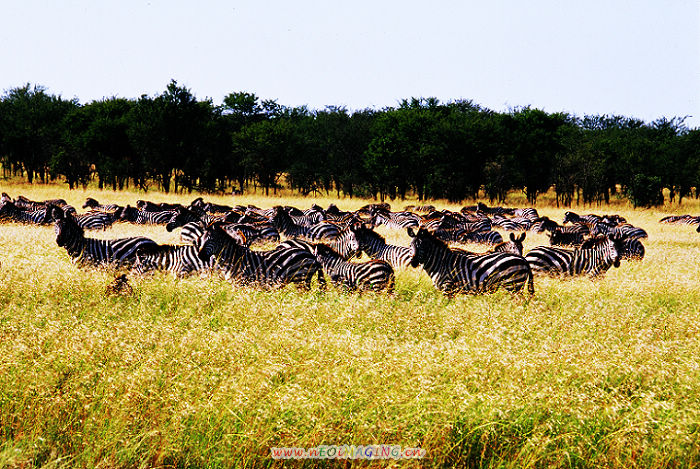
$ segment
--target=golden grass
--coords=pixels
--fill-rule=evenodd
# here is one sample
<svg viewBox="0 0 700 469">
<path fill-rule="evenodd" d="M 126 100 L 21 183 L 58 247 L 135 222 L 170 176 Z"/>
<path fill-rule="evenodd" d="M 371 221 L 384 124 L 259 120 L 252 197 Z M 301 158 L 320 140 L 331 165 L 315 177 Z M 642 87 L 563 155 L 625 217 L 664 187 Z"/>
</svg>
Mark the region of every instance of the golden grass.
<svg viewBox="0 0 700 469">
<path fill-rule="evenodd" d="M 496 467 L 690 467 L 700 464 L 700 357 L 698 342 L 700 323 L 700 237 L 693 227 L 661 225 L 662 210 L 633 211 L 621 203 L 617 206 L 574 210 L 582 213 L 619 212 L 649 232 L 643 263 L 624 263 L 599 281 L 536 278 L 536 296 L 530 301 L 504 293 L 448 299 L 437 292 L 424 272 L 410 270 L 398 273 L 396 295 L 301 292 L 290 287 L 276 292 L 234 287 L 220 279 L 192 277 L 180 281 L 167 274 L 131 278 L 134 295 L 106 297 L 103 290 L 113 277 L 112 272 L 78 269 L 55 243 L 52 227 L 0 226 L 0 465 L 15 467 L 222 467 L 271 465 L 269 446 L 392 444 L 425 448 L 428 455 L 422 461 L 399 461 L 396 465 Z M 79 208 L 87 195 L 104 202 L 135 203 L 136 198 L 189 202 L 195 195 L 179 195 L 68 191 L 59 186 L 2 185 L 0 190 L 37 199 L 60 197 Z M 159 228 L 119 225 L 99 236 L 112 237 L 143 233 L 161 242 L 176 242 L 176 235 Z M 307 207 L 311 199 L 245 196 L 240 201 L 266 207 L 279 203 Z M 545 202 L 539 211 L 561 221 L 564 211 Z M 700 205 L 694 201 L 680 209 L 667 207 L 667 212 L 700 214 Z M 407 245 L 407 234 L 382 230 L 391 242 Z M 528 234 L 525 249 L 546 243 L 545 236 Z M 367 201 L 351 199 L 336 201 L 341 208 L 356 209 Z M 211 196 L 206 198 L 231 205 L 237 199 Z M 324 207 L 334 199 L 317 200 Z"/>
</svg>

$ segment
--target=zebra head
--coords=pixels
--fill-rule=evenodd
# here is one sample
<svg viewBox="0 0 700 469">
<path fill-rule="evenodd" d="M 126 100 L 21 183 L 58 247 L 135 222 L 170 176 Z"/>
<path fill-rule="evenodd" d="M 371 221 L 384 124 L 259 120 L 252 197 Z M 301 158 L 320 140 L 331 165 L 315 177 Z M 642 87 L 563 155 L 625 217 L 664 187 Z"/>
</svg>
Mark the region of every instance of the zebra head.
<svg viewBox="0 0 700 469">
<path fill-rule="evenodd" d="M 350 228 L 354 234 L 358 244 L 358 250 L 357 255 L 359 256 L 363 251 L 365 252 L 375 244 L 384 245 L 386 244 L 385 239 L 379 234 L 361 223 L 352 224 Z"/>
<path fill-rule="evenodd" d="M 541 233 L 545 231 L 554 231 L 558 227 L 557 223 L 545 216 L 546 217 L 541 217 L 535 220 L 531 225 L 530 229 L 536 233 Z"/>
<path fill-rule="evenodd" d="M 603 265 L 610 266 L 611 264 L 617 269 L 620 265 L 620 260 L 624 247 L 624 241 L 622 237 L 616 233 L 610 236 L 604 235 L 598 235 L 590 238 L 584 241 L 580 248 L 582 250 L 591 249 L 598 252 Z"/>
<path fill-rule="evenodd" d="M 615 252 L 614 260 L 612 265 L 617 268 L 620 266 L 620 262 L 622 255 L 624 251 L 625 243 L 624 237 L 618 233 L 614 233 L 610 238 L 614 246 L 613 248 Z"/>
<path fill-rule="evenodd" d="M 517 237 L 512 233 L 510 233 L 510 241 L 495 247 L 494 250 L 498 252 L 506 252 L 522 256 L 523 252 L 523 242 L 527 234 L 523 233 Z"/>
<path fill-rule="evenodd" d="M 581 217 L 577 214 L 573 212 L 569 211 L 568 210 L 565 214 L 564 218 L 562 223 L 565 224 L 569 222 L 573 223 L 581 221 Z"/>
<path fill-rule="evenodd" d="M 239 243 L 230 235 L 225 230 L 222 222 L 214 222 L 207 227 L 199 239 L 196 245 L 198 256 L 203 262 L 209 262 L 214 257 L 218 257 L 227 247 L 240 248 Z"/>
<path fill-rule="evenodd" d="M 333 246 L 336 250 L 344 259 L 348 259 L 352 257 L 360 257 L 361 253 L 360 246 L 353 224 L 350 228 L 343 229 L 335 240 L 333 240 Z"/>
<path fill-rule="evenodd" d="M 56 235 L 56 242 L 58 246 L 66 247 L 76 240 L 84 238 L 84 230 L 80 227 L 71 214 L 65 214 L 61 208 L 51 205 L 47 206 L 47 214 L 55 220 L 54 227 Z"/>
<path fill-rule="evenodd" d="M 166 225 L 166 231 L 171 232 L 175 229 L 193 221 L 197 221 L 201 219 L 197 215 L 189 210 L 182 207 L 175 208 L 175 210 L 170 220 Z"/>
<path fill-rule="evenodd" d="M 131 207 L 130 205 L 126 205 L 119 216 L 119 220 L 122 221 L 135 222 L 138 217 L 139 208 Z"/>
<path fill-rule="evenodd" d="M 419 228 L 417 232 L 414 232 L 410 227 L 406 229 L 408 234 L 412 239 L 409 249 L 411 259 L 410 263 L 411 267 L 417 268 L 418 266 L 427 262 L 434 249 L 433 245 L 437 242 L 439 242 L 429 231 L 424 228 Z"/>
<path fill-rule="evenodd" d="M 87 208 L 94 209 L 94 208 L 99 206 L 100 205 L 98 201 L 96 199 L 88 197 L 82 208 Z"/>
</svg>

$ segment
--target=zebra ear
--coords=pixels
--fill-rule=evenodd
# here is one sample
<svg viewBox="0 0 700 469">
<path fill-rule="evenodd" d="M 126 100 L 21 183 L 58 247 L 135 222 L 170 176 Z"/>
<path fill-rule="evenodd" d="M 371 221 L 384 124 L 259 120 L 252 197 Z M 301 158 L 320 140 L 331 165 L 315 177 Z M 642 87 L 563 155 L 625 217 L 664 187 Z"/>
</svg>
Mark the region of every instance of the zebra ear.
<svg viewBox="0 0 700 469">
<path fill-rule="evenodd" d="M 526 235 L 527 234 L 523 232 L 518 238 L 517 241 L 519 242 L 523 242 L 525 239 Z"/>
<path fill-rule="evenodd" d="M 516 240 L 514 233 L 512 233 L 511 231 L 510 236 L 511 241 L 515 242 Z"/>
<path fill-rule="evenodd" d="M 416 237 L 416 235 L 413 230 L 412 227 L 408 227 L 407 230 L 407 234 L 408 232 L 409 237 L 414 238 Z"/>
</svg>

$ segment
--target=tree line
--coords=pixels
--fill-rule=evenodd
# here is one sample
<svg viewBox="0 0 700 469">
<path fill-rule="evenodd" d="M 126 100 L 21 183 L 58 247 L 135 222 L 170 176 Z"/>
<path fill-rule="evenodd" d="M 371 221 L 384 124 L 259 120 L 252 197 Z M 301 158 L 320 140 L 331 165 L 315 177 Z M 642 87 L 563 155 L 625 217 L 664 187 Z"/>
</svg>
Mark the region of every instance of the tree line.
<svg viewBox="0 0 700 469">
<path fill-rule="evenodd" d="M 231 92 L 218 106 L 210 99 L 198 100 L 190 90 L 172 80 L 161 94 L 130 99 L 113 97 L 82 104 L 50 94 L 43 87 L 29 84 L 6 91 L 0 102 L 0 159 L 5 177 L 24 176 L 29 183 L 63 178 L 71 189 L 96 181 L 100 188 L 122 189 L 131 185 L 146 190 L 154 186 L 166 191 L 244 191 L 259 187 L 267 194 L 284 186 L 306 195 L 317 193 L 396 199 L 414 195 L 421 199 L 446 199 L 456 203 L 486 195 L 492 202 L 503 202 L 510 191 L 522 190 L 532 205 L 542 193 L 554 189 L 558 204 L 609 202 L 611 197 L 627 197 L 636 206 L 652 206 L 664 203 L 663 189 L 668 189 L 672 203 L 700 193 L 700 129 L 687 129 L 682 118 L 662 118 L 649 123 L 631 117 L 604 115 L 578 117 L 563 113 L 550 113 L 528 107 L 498 113 L 466 100 L 443 103 L 433 98 L 410 98 L 395 107 L 351 111 L 333 105 L 321 110 L 285 106 L 246 92 Z"/>
</svg>

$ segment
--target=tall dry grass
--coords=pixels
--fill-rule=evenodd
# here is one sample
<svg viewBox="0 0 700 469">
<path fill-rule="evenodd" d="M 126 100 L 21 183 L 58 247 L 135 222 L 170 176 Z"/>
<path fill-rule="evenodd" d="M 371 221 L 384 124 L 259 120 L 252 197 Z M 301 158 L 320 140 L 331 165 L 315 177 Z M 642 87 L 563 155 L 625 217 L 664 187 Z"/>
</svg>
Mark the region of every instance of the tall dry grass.
<svg viewBox="0 0 700 469">
<path fill-rule="evenodd" d="M 530 301 L 504 293 L 448 299 L 437 292 L 426 275 L 413 269 L 398 273 L 396 294 L 348 294 L 338 290 L 301 292 L 293 288 L 274 291 L 235 287 L 215 277 L 176 279 L 166 274 L 129 278 L 135 290 L 132 296 L 104 296 L 113 272 L 74 267 L 63 249 L 56 245 L 52 227 L 0 226 L 0 465 L 14 467 L 222 467 L 270 465 L 270 446 L 309 447 L 324 444 L 390 444 L 424 448 L 428 452 L 422 461 L 402 461 L 396 465 L 495 467 L 691 467 L 700 464 L 700 356 L 698 340 L 700 324 L 700 236 L 690 227 L 659 225 L 663 210 L 634 211 L 622 205 L 578 210 L 583 213 L 617 211 L 649 232 L 644 262 L 625 262 L 598 281 L 536 278 L 536 295 Z M 79 208 L 87 195 L 106 202 L 133 203 L 144 194 L 65 190 L 57 186 L 0 185 L 0 190 L 37 199 L 61 197 Z M 119 225 L 99 236 L 113 237 L 144 233 L 161 242 L 176 242 L 176 235 L 159 228 Z M 310 206 L 310 199 L 245 196 L 239 200 L 267 207 L 277 203 Z M 148 193 L 152 200 L 189 202 L 195 196 Z M 560 220 L 564 211 L 545 202 L 539 212 Z M 393 243 L 408 244 L 407 234 L 382 230 Z M 528 234 L 525 249 L 547 242 L 545 236 Z M 357 209 L 365 200 L 335 200 L 341 208 Z M 665 211 L 700 213 L 700 205 L 693 203 Z M 231 197 L 211 197 L 215 202 L 236 203 Z"/>
</svg>

